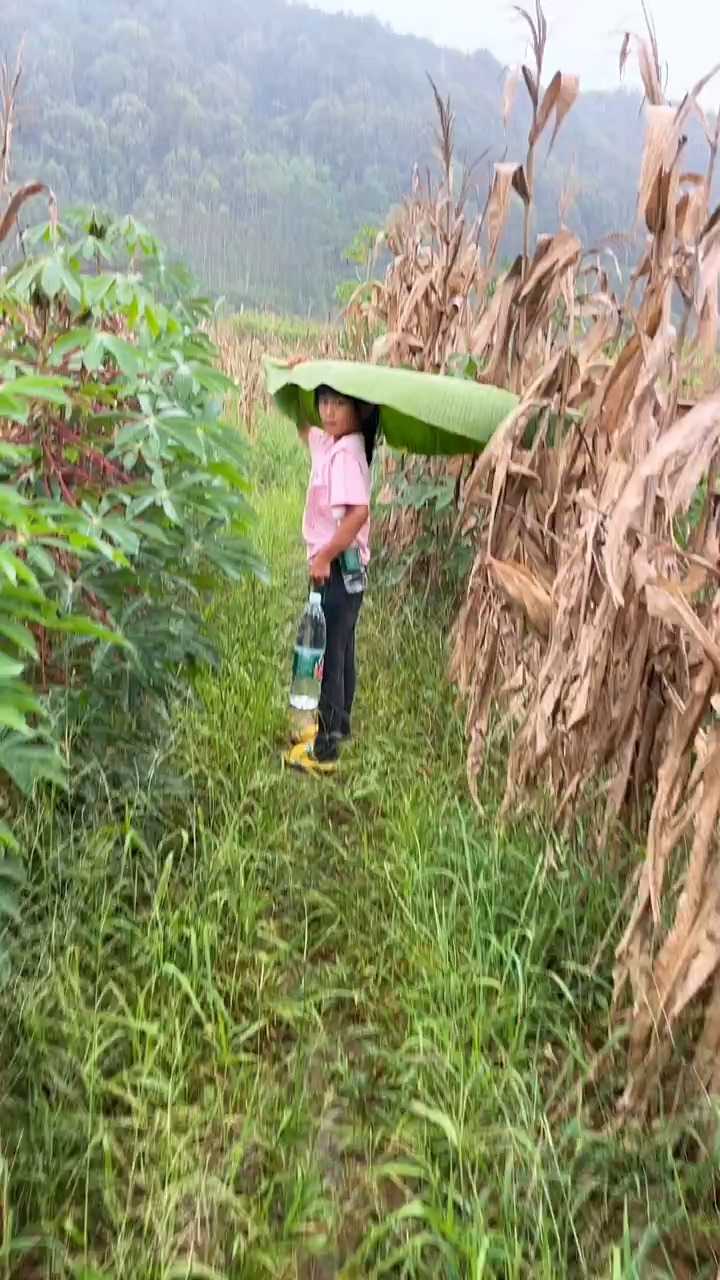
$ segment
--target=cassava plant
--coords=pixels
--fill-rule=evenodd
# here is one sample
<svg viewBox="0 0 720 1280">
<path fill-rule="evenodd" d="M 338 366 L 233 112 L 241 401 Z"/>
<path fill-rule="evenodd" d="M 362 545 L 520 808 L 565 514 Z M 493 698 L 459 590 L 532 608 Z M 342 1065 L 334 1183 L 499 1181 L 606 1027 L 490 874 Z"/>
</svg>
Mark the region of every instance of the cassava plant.
<svg viewBox="0 0 720 1280">
<path fill-rule="evenodd" d="M 208 306 L 183 294 L 183 280 L 168 270 L 152 237 L 130 220 L 103 223 L 93 214 L 74 237 L 66 227 L 47 225 L 35 239 L 48 246 L 10 271 L 0 293 L 5 320 L 0 365 L 4 395 L 15 398 L 5 414 L 4 443 L 23 456 L 8 478 L 19 499 L 58 528 L 58 546 L 44 538 L 43 594 L 73 638 L 64 637 L 38 616 L 26 675 L 46 698 L 59 736 L 78 740 L 104 766 L 106 786 L 140 755 L 129 726 L 152 742 L 159 709 L 183 686 L 195 664 L 212 657 L 203 617 L 203 598 L 222 579 L 261 569 L 247 541 L 250 523 L 243 443 L 218 417 L 231 381 L 215 367 L 216 351 L 199 324 L 208 317 Z M 28 539 L 22 556 L 29 564 L 36 539 Z"/>
<path fill-rule="evenodd" d="M 214 657 L 204 618 L 204 599 L 220 581 L 263 569 L 248 543 L 250 515 L 243 446 L 237 433 L 222 423 L 218 413 L 233 383 L 216 369 L 216 351 L 203 329 L 211 310 L 192 296 L 184 272 L 170 268 L 153 237 L 130 219 L 108 220 L 93 211 L 66 226 L 58 222 L 50 193 L 50 222 L 22 235 L 23 253 L 0 283 L 0 699 L 0 790 L 9 822 L 19 795 L 44 781 L 67 785 L 71 762 L 74 792 L 124 803 L 128 787 L 144 791 L 170 699 L 187 686 L 197 665 Z M 26 201 L 47 189 L 32 182 L 6 198 L 0 236 L 8 238 Z M 19 67 L 5 101 L 5 139 L 10 139 Z"/>
</svg>

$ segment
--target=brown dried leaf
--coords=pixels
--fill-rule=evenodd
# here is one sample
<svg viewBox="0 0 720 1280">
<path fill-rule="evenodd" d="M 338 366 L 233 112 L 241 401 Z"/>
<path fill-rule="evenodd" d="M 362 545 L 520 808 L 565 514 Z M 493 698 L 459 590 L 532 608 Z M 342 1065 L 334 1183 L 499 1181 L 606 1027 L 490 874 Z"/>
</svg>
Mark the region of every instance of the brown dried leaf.
<svg viewBox="0 0 720 1280">
<path fill-rule="evenodd" d="M 603 557 L 609 587 L 618 606 L 623 605 L 623 584 L 620 580 L 620 565 L 628 531 L 642 509 L 647 484 L 659 485 L 664 482 L 668 490 L 668 509 L 670 516 L 686 510 L 696 491 L 701 478 L 707 472 L 711 458 L 720 443 L 720 393 L 699 403 L 689 413 L 677 419 L 673 426 L 660 437 L 632 473 L 608 520 Z"/>
<path fill-rule="evenodd" d="M 555 113 L 555 124 L 549 148 L 550 153 L 554 145 L 561 125 L 571 109 L 579 94 L 579 76 L 557 72 L 545 92 L 534 125 L 530 133 L 529 142 L 531 146 L 536 145 L 552 114 Z"/>
<path fill-rule="evenodd" d="M 567 229 L 561 229 L 557 234 L 539 243 L 527 277 L 519 296 L 519 302 L 523 303 L 537 287 L 547 284 L 548 280 L 554 279 L 562 272 L 579 261 L 582 246 L 579 238 Z"/>
<path fill-rule="evenodd" d="M 512 177 L 516 167 L 513 163 L 506 162 L 494 165 L 494 174 L 492 187 L 485 215 L 488 238 L 488 259 L 492 261 L 496 253 L 499 242 L 503 232 L 509 206 Z"/>
<path fill-rule="evenodd" d="M 514 6 L 515 11 L 529 27 L 537 72 L 541 70 L 547 38 L 547 24 L 540 1 L 536 0 L 536 14 L 534 19 L 527 10 L 518 5 Z"/>
<path fill-rule="evenodd" d="M 649 615 L 670 625 L 678 627 L 697 643 L 706 658 L 713 662 L 720 674 L 720 647 L 700 620 L 689 603 L 680 584 L 659 577 L 645 584 L 644 592 Z"/>
<path fill-rule="evenodd" d="M 677 112 L 673 106 L 664 103 L 647 105 L 645 109 L 645 127 L 638 195 L 638 215 L 646 217 L 651 203 L 651 198 L 661 174 L 670 170 L 675 159 L 680 135 Z"/>
<path fill-rule="evenodd" d="M 624 34 L 619 57 L 619 74 L 622 79 L 625 69 L 629 56 L 632 37 L 630 32 Z"/>
<path fill-rule="evenodd" d="M 5 240 L 15 222 L 22 205 L 33 196 L 43 193 L 47 193 L 48 197 L 50 221 L 54 224 L 56 220 L 57 212 L 56 198 L 50 187 L 46 184 L 39 182 L 29 182 L 19 189 L 12 197 L 0 221 L 0 243 Z"/>
<path fill-rule="evenodd" d="M 538 102 L 538 91 L 536 81 L 530 69 L 524 64 L 521 70 L 533 107 L 537 110 Z"/>
<path fill-rule="evenodd" d="M 684 192 L 676 207 L 675 234 L 684 246 L 689 249 L 693 248 L 700 238 L 707 215 L 708 191 L 706 178 L 702 175 L 693 173 L 680 175 L 679 182 L 680 187 L 690 186 L 690 190 Z"/>
<path fill-rule="evenodd" d="M 694 302 L 696 313 L 701 314 L 708 300 L 716 300 L 718 279 L 720 278 L 720 222 L 711 231 L 703 236 L 700 245 L 699 250 Z"/>
<path fill-rule="evenodd" d="M 639 68 L 646 96 L 651 105 L 660 105 L 664 100 L 661 78 L 658 47 L 651 27 L 649 31 L 650 41 L 636 37 Z"/>
<path fill-rule="evenodd" d="M 498 581 L 499 585 L 511 601 L 522 610 L 528 621 L 543 638 L 547 639 L 550 633 L 551 599 L 547 590 L 535 575 L 523 564 L 515 561 L 499 560 L 488 557 L 488 563 Z"/>
<path fill-rule="evenodd" d="M 525 205 L 529 205 L 531 197 L 526 175 L 523 166 L 519 165 L 516 169 L 512 179 L 512 184 L 513 188 Z"/>
</svg>

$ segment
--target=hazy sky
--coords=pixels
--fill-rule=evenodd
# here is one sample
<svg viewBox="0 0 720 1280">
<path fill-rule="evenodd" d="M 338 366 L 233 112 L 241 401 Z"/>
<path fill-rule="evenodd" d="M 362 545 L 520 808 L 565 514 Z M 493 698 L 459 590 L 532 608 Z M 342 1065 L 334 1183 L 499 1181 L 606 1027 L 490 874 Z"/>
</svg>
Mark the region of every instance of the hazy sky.
<svg viewBox="0 0 720 1280">
<path fill-rule="evenodd" d="M 506 0 L 314 0 L 317 6 L 327 10 L 371 14 L 400 32 L 411 32 L 443 44 L 467 50 L 487 48 L 503 63 L 514 64 L 523 59 L 526 27 Z M 549 28 L 548 74 L 559 68 L 580 74 L 584 88 L 612 88 L 618 86 L 618 58 L 623 30 L 645 31 L 641 0 L 543 0 Z M 671 94 L 677 97 L 720 62 L 720 5 L 717 0 L 649 0 L 648 6 L 655 23 L 661 55 L 668 64 L 668 85 Z M 702 100 L 713 108 L 720 100 L 720 73 Z M 627 68 L 628 83 L 636 82 L 635 66 Z M 534 10 L 534 0 L 525 6 Z"/>
</svg>

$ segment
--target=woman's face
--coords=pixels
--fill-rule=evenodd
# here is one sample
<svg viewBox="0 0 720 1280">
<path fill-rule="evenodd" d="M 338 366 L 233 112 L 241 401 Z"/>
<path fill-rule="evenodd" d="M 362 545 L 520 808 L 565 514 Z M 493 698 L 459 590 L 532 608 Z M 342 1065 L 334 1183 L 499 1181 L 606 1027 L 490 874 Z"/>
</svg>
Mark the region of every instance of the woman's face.
<svg viewBox="0 0 720 1280">
<path fill-rule="evenodd" d="M 323 391 L 318 398 L 318 411 L 324 432 L 336 438 L 340 438 L 358 431 L 359 427 L 355 406 L 350 400 L 336 393 Z"/>
</svg>

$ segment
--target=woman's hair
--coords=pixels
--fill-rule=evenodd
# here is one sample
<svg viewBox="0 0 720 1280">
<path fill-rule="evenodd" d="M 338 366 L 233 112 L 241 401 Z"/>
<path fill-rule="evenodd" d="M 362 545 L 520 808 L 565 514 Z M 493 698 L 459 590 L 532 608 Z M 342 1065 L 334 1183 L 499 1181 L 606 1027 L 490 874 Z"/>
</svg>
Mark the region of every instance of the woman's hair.
<svg viewBox="0 0 720 1280">
<path fill-rule="evenodd" d="M 353 397 L 337 392 L 333 388 L 324 385 L 317 388 L 314 395 L 316 411 L 319 411 L 319 402 L 322 395 L 340 396 L 352 404 L 355 410 L 359 426 L 359 432 L 363 435 L 366 459 L 369 467 L 371 465 L 380 425 L 380 418 L 379 407 Z"/>
</svg>

